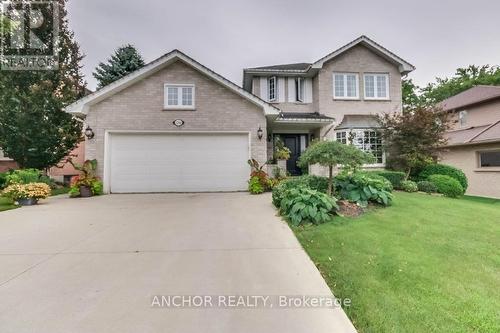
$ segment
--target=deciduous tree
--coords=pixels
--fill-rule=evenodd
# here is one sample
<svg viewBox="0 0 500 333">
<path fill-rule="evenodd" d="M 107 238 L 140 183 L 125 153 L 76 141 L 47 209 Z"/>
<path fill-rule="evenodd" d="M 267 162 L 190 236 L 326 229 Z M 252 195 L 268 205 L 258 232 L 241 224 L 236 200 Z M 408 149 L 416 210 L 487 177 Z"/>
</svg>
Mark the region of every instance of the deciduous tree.
<svg viewBox="0 0 500 333">
<path fill-rule="evenodd" d="M 439 148 L 445 145 L 447 141 L 444 134 L 449 128 L 449 124 L 448 115 L 440 110 L 435 108 L 427 108 L 419 107 L 409 112 L 390 114 L 385 114 L 378 117 L 381 124 L 381 131 L 384 142 L 384 147 L 387 153 L 386 162 L 389 167 L 398 170 L 405 170 L 407 179 L 413 169 L 429 164 L 437 159 L 439 152 Z"/>
</svg>

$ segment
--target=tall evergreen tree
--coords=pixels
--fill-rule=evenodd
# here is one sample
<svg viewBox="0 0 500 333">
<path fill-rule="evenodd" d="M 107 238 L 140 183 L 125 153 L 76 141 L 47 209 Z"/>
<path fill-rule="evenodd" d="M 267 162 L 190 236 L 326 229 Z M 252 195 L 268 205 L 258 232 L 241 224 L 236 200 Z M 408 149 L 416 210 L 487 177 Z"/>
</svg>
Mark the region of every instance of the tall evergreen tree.
<svg viewBox="0 0 500 333">
<path fill-rule="evenodd" d="M 142 68 L 145 64 L 144 60 L 139 52 L 134 46 L 128 44 L 118 48 L 106 63 L 100 63 L 93 74 L 93 75 L 98 81 L 98 89 L 99 89 L 121 78 L 138 69 Z"/>
<path fill-rule="evenodd" d="M 45 169 L 58 164 L 82 140 L 82 124 L 62 109 L 68 105 L 83 96 L 85 92 L 85 83 L 82 76 L 80 63 L 83 57 L 68 24 L 66 5 L 67 0 L 58 0 L 59 20 L 59 36 L 54 46 L 58 53 L 58 61 L 59 65 L 57 70 L 42 70 L 0 71 L 0 146 L 6 155 L 13 159 L 22 167 Z M 53 31 L 51 24 L 42 30 L 42 34 L 51 35 Z"/>
</svg>

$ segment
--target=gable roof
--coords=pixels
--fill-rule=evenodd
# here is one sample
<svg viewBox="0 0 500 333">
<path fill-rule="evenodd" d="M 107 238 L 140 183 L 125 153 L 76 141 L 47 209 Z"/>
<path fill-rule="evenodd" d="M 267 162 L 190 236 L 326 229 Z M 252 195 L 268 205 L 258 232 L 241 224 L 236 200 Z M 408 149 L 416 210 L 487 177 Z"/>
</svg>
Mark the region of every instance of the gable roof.
<svg viewBox="0 0 500 333">
<path fill-rule="evenodd" d="M 175 49 L 174 50 L 149 63 L 140 69 L 135 71 L 116 81 L 84 97 L 65 108 L 65 112 L 80 116 L 84 116 L 88 113 L 89 107 L 98 103 L 142 80 L 146 78 L 177 61 L 181 61 L 186 64 L 205 75 L 237 94 L 256 105 L 261 107 L 266 115 L 279 115 L 280 110 L 274 106 L 268 103 L 256 96 L 248 92 L 239 86 L 196 61 L 179 50 Z"/>
<path fill-rule="evenodd" d="M 376 54 L 390 62 L 398 66 L 399 71 L 403 75 L 405 75 L 416 69 L 413 65 L 403 59 L 387 49 L 366 36 L 363 35 L 358 38 L 325 56 L 313 63 L 300 63 L 268 66 L 249 68 L 244 68 L 243 85 L 244 89 L 249 90 L 251 89 L 251 81 L 253 76 L 261 74 L 265 75 L 274 74 L 288 75 L 295 74 L 301 74 L 305 76 L 314 76 L 323 66 L 327 62 L 358 45 L 362 45 L 366 47 Z"/>
<path fill-rule="evenodd" d="M 320 59 L 311 65 L 312 68 L 322 68 L 325 63 L 334 58 L 338 56 L 352 48 L 358 45 L 363 45 L 371 50 L 375 53 L 389 61 L 393 63 L 398 65 L 399 70 L 401 74 L 405 75 L 414 70 L 415 70 L 415 66 L 411 64 L 387 49 L 366 36 L 364 34 L 358 38 L 345 45 Z"/>
<path fill-rule="evenodd" d="M 445 111 L 449 111 L 480 103 L 481 103 L 495 99 L 500 98 L 500 86 L 495 86 L 479 85 L 471 88 L 449 98 L 439 103 L 438 106 Z"/>
</svg>

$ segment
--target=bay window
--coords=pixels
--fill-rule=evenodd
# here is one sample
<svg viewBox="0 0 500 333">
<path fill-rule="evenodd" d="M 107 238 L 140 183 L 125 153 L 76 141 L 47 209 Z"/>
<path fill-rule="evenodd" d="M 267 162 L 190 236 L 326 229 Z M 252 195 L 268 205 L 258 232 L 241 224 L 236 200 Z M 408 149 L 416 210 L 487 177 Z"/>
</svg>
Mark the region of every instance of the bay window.
<svg viewBox="0 0 500 333">
<path fill-rule="evenodd" d="M 383 150 L 382 139 L 380 133 L 375 129 L 352 129 L 346 130 L 336 131 L 336 140 L 344 144 L 351 144 L 363 151 L 370 153 L 375 156 L 375 160 L 374 164 L 384 164 L 385 159 Z"/>
</svg>

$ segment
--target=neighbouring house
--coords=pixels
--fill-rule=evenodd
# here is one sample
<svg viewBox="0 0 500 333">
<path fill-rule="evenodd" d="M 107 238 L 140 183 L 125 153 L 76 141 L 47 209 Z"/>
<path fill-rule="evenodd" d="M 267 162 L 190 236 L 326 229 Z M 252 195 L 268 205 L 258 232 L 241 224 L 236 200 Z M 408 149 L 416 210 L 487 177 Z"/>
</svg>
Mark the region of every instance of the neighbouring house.
<svg viewBox="0 0 500 333">
<path fill-rule="evenodd" d="M 6 156 L 4 154 L 2 149 L 0 149 L 0 173 L 3 172 L 5 172 L 12 169 L 16 169 L 17 167 L 17 163 L 13 160 Z"/>
<path fill-rule="evenodd" d="M 279 137 L 291 151 L 291 157 L 287 162 L 287 170 L 294 175 L 298 175 L 302 172 L 297 165 L 297 160 L 313 139 L 324 139 L 337 140 L 347 144 L 352 144 L 365 151 L 373 153 L 376 158 L 376 163 L 367 167 L 385 167 L 385 158 L 376 115 L 383 113 L 402 112 L 402 95 L 401 80 L 403 76 L 414 70 L 414 66 L 367 37 L 363 36 L 312 63 L 297 63 L 250 68 L 244 69 L 243 88 L 280 109 L 279 117 L 268 122 L 268 157 L 272 159 L 275 139 Z M 317 168 L 309 171 L 318 174 L 324 174 L 326 170 Z"/>
<path fill-rule="evenodd" d="M 56 166 L 49 169 L 47 173 L 50 177 L 56 181 L 64 184 L 69 185 L 72 177 L 81 173 L 73 167 L 73 165 L 65 160 L 65 161 Z M 85 160 L 85 142 L 81 142 L 73 151 L 71 151 L 68 157 L 71 158 L 72 162 L 77 165 L 82 165 Z"/>
<path fill-rule="evenodd" d="M 300 174 L 295 162 L 313 138 L 337 139 L 374 153 L 378 158 L 376 166 L 384 166 L 384 159 L 375 115 L 384 112 L 402 112 L 401 77 L 413 70 L 413 66 L 365 36 L 363 36 L 314 63 L 275 66 L 245 69 L 243 89 L 178 50 L 168 53 L 127 76 L 87 96 L 67 107 L 66 111 L 83 119 L 95 136 L 85 141 L 85 157 L 98 160 L 98 175 L 103 178 L 105 193 L 227 191 L 246 190 L 250 170 L 246 160 L 253 158 L 263 164 L 273 158 L 273 139 L 279 135 L 293 153 L 287 167 L 292 174 Z"/>
<path fill-rule="evenodd" d="M 440 103 L 439 107 L 450 114 L 452 121 L 452 129 L 446 133 L 448 143 L 441 155 L 441 162 L 462 169 L 469 180 L 467 194 L 474 195 L 500 198 L 500 86 L 481 86 L 476 86 L 449 98 Z"/>
<path fill-rule="evenodd" d="M 62 163 L 56 167 L 52 167 L 47 171 L 47 175 L 59 182 L 67 184 L 69 183 L 72 176 L 80 174 L 70 163 Z M 17 164 L 14 160 L 9 158 L 4 155 L 2 149 L 0 149 L 0 173 L 19 168 Z M 84 147 L 85 143 L 83 142 L 77 146 L 69 155 L 76 164 L 82 164 L 84 160 Z"/>
</svg>

